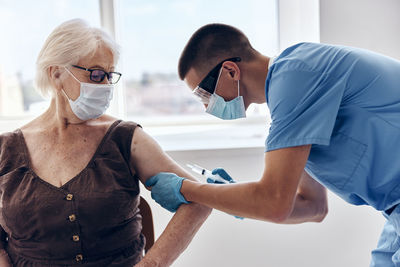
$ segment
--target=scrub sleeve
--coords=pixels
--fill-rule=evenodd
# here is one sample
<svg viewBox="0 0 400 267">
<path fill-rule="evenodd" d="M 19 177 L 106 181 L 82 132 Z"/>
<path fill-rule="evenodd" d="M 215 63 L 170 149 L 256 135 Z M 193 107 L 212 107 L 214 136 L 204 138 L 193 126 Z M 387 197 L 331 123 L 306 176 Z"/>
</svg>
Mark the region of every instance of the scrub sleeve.
<svg viewBox="0 0 400 267">
<path fill-rule="evenodd" d="M 266 151 L 276 150 L 282 148 L 298 146 L 310 144 L 329 145 L 332 132 L 340 105 L 344 89 L 341 82 L 333 82 L 330 74 L 319 71 L 310 69 L 303 62 L 281 63 L 278 62 L 272 66 L 271 72 L 268 76 L 266 81 L 267 101 L 270 110 L 272 122 L 270 128 L 268 137 L 266 141 Z"/>
</svg>

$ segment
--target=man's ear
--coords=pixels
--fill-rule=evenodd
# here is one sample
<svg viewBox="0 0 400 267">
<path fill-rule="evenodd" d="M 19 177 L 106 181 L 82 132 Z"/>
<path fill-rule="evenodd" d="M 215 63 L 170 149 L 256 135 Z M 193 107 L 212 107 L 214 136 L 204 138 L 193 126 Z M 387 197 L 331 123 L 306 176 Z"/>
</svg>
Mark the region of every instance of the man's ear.
<svg viewBox="0 0 400 267">
<path fill-rule="evenodd" d="M 235 81 L 240 80 L 240 70 L 238 66 L 235 62 L 229 61 L 227 61 L 222 64 L 223 68 L 228 71 L 229 74 Z"/>
</svg>

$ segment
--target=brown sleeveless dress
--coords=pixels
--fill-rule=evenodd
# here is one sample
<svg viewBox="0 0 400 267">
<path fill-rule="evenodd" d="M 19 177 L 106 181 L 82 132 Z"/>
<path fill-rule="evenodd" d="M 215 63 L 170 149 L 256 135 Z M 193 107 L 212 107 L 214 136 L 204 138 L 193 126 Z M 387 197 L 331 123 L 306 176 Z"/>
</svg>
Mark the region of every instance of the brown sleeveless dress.
<svg viewBox="0 0 400 267">
<path fill-rule="evenodd" d="M 22 133 L 19 129 L 13 132 L 0 135 L 0 216 L 1 234 L 0 246 L 7 251 L 14 267 L 28 266 L 32 267 L 43 266 L 112 266 L 131 267 L 141 260 L 145 241 L 141 233 L 142 225 L 138 208 L 139 202 L 139 189 L 138 178 L 135 172 L 130 166 L 130 150 L 132 137 L 137 124 L 123 121 L 116 121 L 110 126 L 89 163 L 81 172 L 61 187 L 54 186 L 38 177 L 32 169 L 26 144 Z"/>
</svg>

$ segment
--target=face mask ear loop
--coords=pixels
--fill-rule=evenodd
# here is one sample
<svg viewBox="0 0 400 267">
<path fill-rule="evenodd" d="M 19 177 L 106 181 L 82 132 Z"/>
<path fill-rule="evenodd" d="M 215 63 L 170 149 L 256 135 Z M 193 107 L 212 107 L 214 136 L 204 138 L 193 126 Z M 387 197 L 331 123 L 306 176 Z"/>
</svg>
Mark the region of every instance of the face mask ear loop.
<svg viewBox="0 0 400 267">
<path fill-rule="evenodd" d="M 67 72 L 80 84 L 82 83 L 70 72 L 68 68 L 64 67 Z M 62 88 L 63 95 L 64 94 L 67 98 L 68 100 L 73 101 L 72 99 L 68 97 L 68 96 Z"/>
<path fill-rule="evenodd" d="M 72 101 L 65 92 L 64 89 L 61 89 L 61 90 L 67 99 Z"/>
<path fill-rule="evenodd" d="M 222 73 L 222 67 L 221 67 L 217 80 L 214 90 L 214 92 L 212 93 L 216 94 L 215 91 L 216 91 L 219 80 Z"/>
<path fill-rule="evenodd" d="M 68 68 L 64 67 L 69 74 L 79 83 L 81 83 L 70 71 Z"/>
<path fill-rule="evenodd" d="M 238 98 L 240 95 L 240 84 L 238 79 L 237 83 L 238 81 Z"/>
</svg>

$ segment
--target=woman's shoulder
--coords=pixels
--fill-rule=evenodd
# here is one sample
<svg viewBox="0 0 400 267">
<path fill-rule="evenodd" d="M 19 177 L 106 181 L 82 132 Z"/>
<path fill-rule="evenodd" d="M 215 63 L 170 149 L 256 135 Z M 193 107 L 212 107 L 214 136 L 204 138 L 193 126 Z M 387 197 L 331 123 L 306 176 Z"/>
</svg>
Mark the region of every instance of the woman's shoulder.
<svg viewBox="0 0 400 267">
<path fill-rule="evenodd" d="M 140 127 L 142 126 L 138 123 L 130 120 L 124 120 L 120 119 L 107 115 L 103 115 L 99 121 L 97 123 L 104 126 L 108 128 L 112 128 L 112 130 L 121 131 L 129 131 L 129 132 L 133 130 L 133 132 L 136 127 Z"/>
<path fill-rule="evenodd" d="M 16 167 L 14 166 L 19 166 L 23 164 L 24 153 L 20 135 L 20 131 L 18 128 L 16 131 L 10 132 L 1 133 L 0 136 L 0 177 L 6 169 Z"/>
<path fill-rule="evenodd" d="M 97 122 L 100 127 L 106 127 L 103 129 L 107 129 L 105 135 L 109 138 L 107 139 L 111 139 L 115 142 L 120 143 L 126 143 L 124 144 L 130 143 L 133 137 L 134 133 L 137 128 L 142 127 L 137 123 L 129 120 L 125 120 L 119 119 L 106 115 L 107 116 L 102 116 L 101 120 Z"/>
<path fill-rule="evenodd" d="M 132 121 L 126 120 L 115 120 L 109 127 L 110 135 L 111 135 L 113 139 L 130 143 L 137 128 L 141 128 L 141 126 L 137 123 Z"/>
<path fill-rule="evenodd" d="M 17 129 L 11 132 L 8 132 L 0 133 L 0 152 L 2 149 L 4 145 L 5 147 L 8 143 L 9 144 L 15 143 L 18 137 L 18 132 L 19 134 L 20 129 Z"/>
<path fill-rule="evenodd" d="M 138 123 L 133 121 L 127 120 L 120 120 L 119 125 L 121 127 L 123 127 L 131 129 L 135 129 L 137 127 L 142 128 L 142 126 Z"/>
<path fill-rule="evenodd" d="M 103 126 L 107 129 L 101 143 L 101 154 L 107 154 L 120 153 L 124 158 L 126 162 L 129 162 L 131 151 L 131 147 L 134 134 L 138 128 L 138 124 L 134 122 L 120 119 L 108 120 L 104 120 L 102 121 L 98 121 L 99 125 L 97 126 Z M 107 153 L 104 152 L 107 151 Z"/>
<path fill-rule="evenodd" d="M 134 128 L 138 126 L 141 127 L 139 123 L 129 120 L 118 119 L 118 118 L 108 115 L 103 115 L 103 116 L 93 121 L 93 124 L 96 124 L 101 127 L 105 127 L 108 128 L 113 126 L 120 127 L 129 127 Z"/>
</svg>

